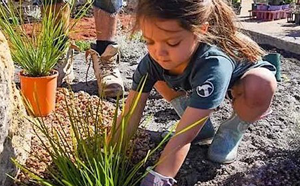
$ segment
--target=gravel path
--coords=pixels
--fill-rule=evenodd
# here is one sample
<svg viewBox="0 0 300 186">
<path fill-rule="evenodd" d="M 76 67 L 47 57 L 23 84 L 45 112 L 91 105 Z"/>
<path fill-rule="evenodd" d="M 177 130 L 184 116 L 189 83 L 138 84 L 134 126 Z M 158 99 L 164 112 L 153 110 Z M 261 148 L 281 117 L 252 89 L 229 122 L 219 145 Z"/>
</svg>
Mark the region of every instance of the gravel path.
<svg viewBox="0 0 300 186">
<path fill-rule="evenodd" d="M 282 53 L 282 73 L 283 81 L 278 84 L 278 88 L 272 105 L 273 113 L 262 120 L 251 125 L 244 138 L 239 149 L 239 153 L 238 160 L 231 164 L 225 165 L 210 162 L 206 158 L 207 146 L 193 146 L 184 164 L 176 178 L 179 182 L 179 186 L 204 185 L 266 185 L 274 186 L 277 185 L 300 185 L 300 149 L 299 144 L 300 112 L 300 64 L 299 57 L 283 51 L 277 50 L 277 52 Z M 150 123 L 147 124 L 147 128 L 152 131 L 162 131 L 168 128 L 179 119 L 172 107 L 166 102 L 153 90 L 145 110 L 145 116 L 151 116 Z M 118 40 L 121 46 L 122 56 L 120 67 L 126 90 L 130 90 L 130 85 L 132 74 L 137 64 L 138 59 L 145 53 L 145 47 L 136 40 L 130 41 L 123 36 L 119 36 Z M 82 61 L 84 54 L 78 54 L 75 58 L 75 69 L 78 79 L 77 83 L 72 86 L 74 90 L 83 90 L 92 94 L 97 94 L 96 85 L 92 69 L 89 73 L 89 87 L 85 85 L 84 80 L 86 67 Z M 215 127 L 219 126 L 220 122 L 230 116 L 231 108 L 228 100 L 225 100 L 218 111 L 215 112 L 212 119 Z M 274 49 L 264 46 L 267 51 L 272 52 L 277 49 Z M 112 99 L 108 101 L 116 102 Z"/>
</svg>

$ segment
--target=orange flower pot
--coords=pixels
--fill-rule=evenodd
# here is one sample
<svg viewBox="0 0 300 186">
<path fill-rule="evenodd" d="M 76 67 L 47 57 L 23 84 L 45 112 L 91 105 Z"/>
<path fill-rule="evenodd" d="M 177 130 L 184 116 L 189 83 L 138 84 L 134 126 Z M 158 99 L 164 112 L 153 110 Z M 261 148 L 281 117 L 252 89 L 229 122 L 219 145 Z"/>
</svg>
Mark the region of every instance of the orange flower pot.
<svg viewBox="0 0 300 186">
<path fill-rule="evenodd" d="M 55 108 L 55 100 L 57 84 L 57 79 L 58 73 L 57 71 L 53 71 L 53 75 L 41 77 L 30 77 L 23 74 L 22 70 L 19 75 L 20 77 L 21 91 L 26 100 L 28 101 L 32 108 L 33 114 L 36 116 L 46 116 L 50 114 Z"/>
</svg>

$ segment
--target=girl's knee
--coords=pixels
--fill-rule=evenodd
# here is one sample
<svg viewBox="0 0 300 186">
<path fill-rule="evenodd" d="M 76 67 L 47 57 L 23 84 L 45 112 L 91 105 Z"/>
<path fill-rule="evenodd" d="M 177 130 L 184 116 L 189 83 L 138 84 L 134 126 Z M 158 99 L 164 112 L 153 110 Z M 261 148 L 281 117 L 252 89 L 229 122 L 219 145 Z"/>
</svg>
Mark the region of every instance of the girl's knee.
<svg viewBox="0 0 300 186">
<path fill-rule="evenodd" d="M 272 99 L 276 89 L 277 85 L 277 83 L 275 77 L 272 72 L 271 73 L 268 69 L 262 68 L 257 68 L 249 71 L 242 77 L 242 81 L 244 89 L 244 95 L 247 103 L 249 103 L 249 106 L 253 106 L 253 107 L 266 105 L 267 104 L 269 105 Z"/>
<path fill-rule="evenodd" d="M 244 121 L 252 122 L 257 120 L 268 110 L 274 95 L 277 85 L 276 80 L 273 74 L 269 70 L 262 68 L 258 68 L 256 69 L 252 69 L 246 73 L 244 75 L 240 80 L 238 84 L 234 87 L 236 91 L 238 96 L 234 97 L 233 108 Z"/>
</svg>

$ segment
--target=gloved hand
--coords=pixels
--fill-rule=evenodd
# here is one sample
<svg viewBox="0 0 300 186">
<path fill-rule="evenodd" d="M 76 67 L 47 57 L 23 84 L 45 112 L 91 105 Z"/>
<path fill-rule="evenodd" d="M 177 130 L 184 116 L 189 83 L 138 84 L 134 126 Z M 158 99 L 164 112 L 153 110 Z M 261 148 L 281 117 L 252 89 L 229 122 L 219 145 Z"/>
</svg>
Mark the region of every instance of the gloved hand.
<svg viewBox="0 0 300 186">
<path fill-rule="evenodd" d="M 160 174 L 156 172 L 149 167 L 147 169 L 148 174 L 146 176 L 141 182 L 140 186 L 174 186 L 172 185 L 178 182 L 173 178 L 171 177 L 167 177 Z"/>
</svg>

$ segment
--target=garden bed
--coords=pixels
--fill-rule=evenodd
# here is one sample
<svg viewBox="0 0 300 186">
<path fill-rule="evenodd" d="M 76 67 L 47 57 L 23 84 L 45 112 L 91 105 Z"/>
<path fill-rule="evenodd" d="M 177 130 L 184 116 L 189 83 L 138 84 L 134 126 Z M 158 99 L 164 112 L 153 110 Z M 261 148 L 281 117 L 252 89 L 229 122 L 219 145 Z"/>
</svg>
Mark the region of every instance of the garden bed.
<svg viewBox="0 0 300 186">
<path fill-rule="evenodd" d="M 233 163 L 226 165 L 211 162 L 205 158 L 208 146 L 192 146 L 187 158 L 179 172 L 176 178 L 179 186 L 205 185 L 209 186 L 216 185 L 296 185 L 300 184 L 300 143 L 299 139 L 300 115 L 300 63 L 299 56 L 294 56 L 286 52 L 270 48 L 265 48 L 269 51 L 276 51 L 282 53 L 282 71 L 283 81 L 278 84 L 278 88 L 272 106 L 273 113 L 262 120 L 251 125 L 246 134 L 240 146 L 238 159 Z M 152 91 L 145 110 L 145 116 L 152 116 L 146 127 L 148 130 L 160 132 L 167 129 L 179 119 L 169 103 L 165 101 L 154 91 Z M 123 33 L 117 37 L 122 52 L 120 68 L 126 91 L 130 89 L 131 80 L 134 69 L 136 68 L 138 59 L 145 54 L 146 51 L 143 44 L 139 42 L 139 37 L 131 37 L 134 39 L 129 41 Z M 84 53 L 79 53 L 75 55 L 75 72 L 76 80 L 71 86 L 74 91 L 86 96 L 93 95 L 97 95 L 97 84 L 92 69 L 89 72 L 87 85 L 85 81 L 85 77 L 87 66 L 85 62 Z M 225 101 L 213 116 L 212 120 L 215 127 L 218 127 L 221 121 L 229 117 L 231 110 L 228 99 Z M 95 39 L 93 33 L 88 37 L 81 35 L 85 33 L 76 32 L 76 35 L 72 38 L 91 40 Z M 44 168 L 29 159 L 27 164 L 41 173 Z M 32 153 L 42 153 L 39 146 L 35 144 L 35 138 L 33 138 L 33 144 Z M 121 14 L 121 23 L 128 23 L 129 18 Z M 93 27 L 93 18 L 86 18 L 84 25 L 88 21 L 90 26 Z M 116 99 L 108 99 L 106 104 L 116 104 Z M 50 123 L 53 118 L 49 116 L 46 121 Z M 120 29 L 127 28 L 128 25 L 122 25 Z M 27 185 L 31 185 L 27 180 Z M 24 176 L 18 177 L 24 179 Z M 89 29 L 85 27 L 84 30 Z"/>
</svg>

